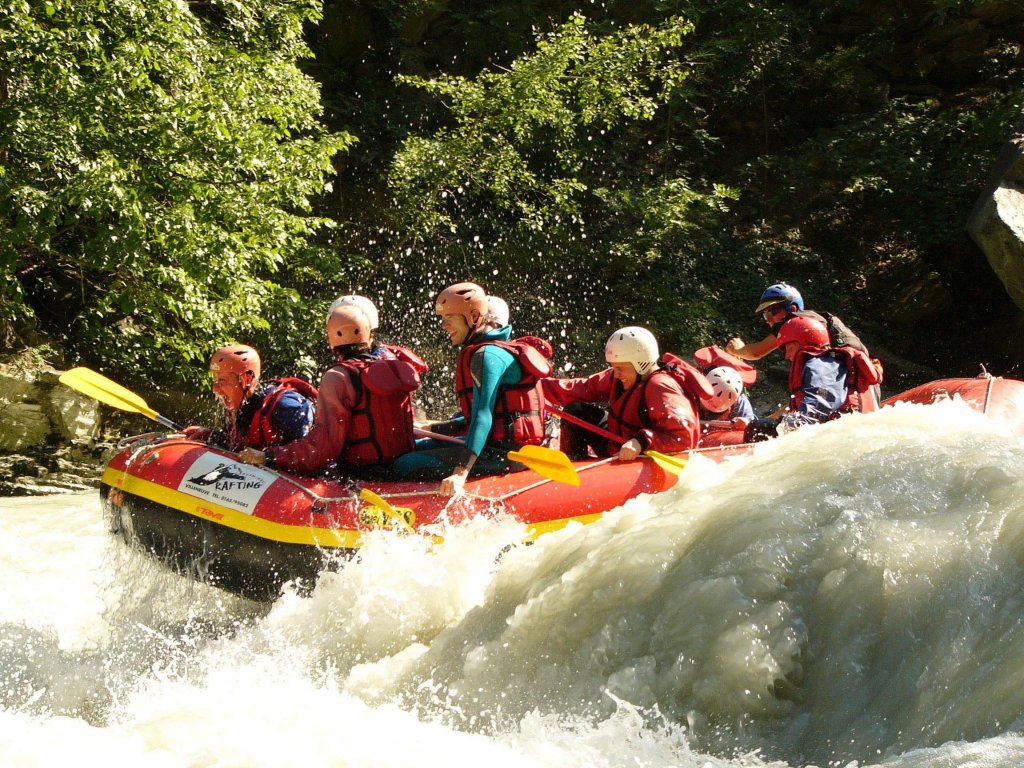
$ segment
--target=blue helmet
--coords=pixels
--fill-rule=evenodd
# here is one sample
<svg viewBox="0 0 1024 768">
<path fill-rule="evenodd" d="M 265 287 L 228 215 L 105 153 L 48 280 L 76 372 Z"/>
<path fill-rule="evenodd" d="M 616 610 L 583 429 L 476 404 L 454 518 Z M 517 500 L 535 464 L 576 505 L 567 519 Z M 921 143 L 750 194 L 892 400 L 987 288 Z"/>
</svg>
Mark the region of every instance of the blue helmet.
<svg viewBox="0 0 1024 768">
<path fill-rule="evenodd" d="M 785 303 L 787 310 L 791 304 L 796 304 L 798 311 L 804 311 L 804 303 L 801 295 L 799 291 L 793 287 L 785 283 L 779 283 L 770 286 L 763 292 L 756 310 L 754 314 L 760 314 L 770 307 L 781 303 Z"/>
</svg>

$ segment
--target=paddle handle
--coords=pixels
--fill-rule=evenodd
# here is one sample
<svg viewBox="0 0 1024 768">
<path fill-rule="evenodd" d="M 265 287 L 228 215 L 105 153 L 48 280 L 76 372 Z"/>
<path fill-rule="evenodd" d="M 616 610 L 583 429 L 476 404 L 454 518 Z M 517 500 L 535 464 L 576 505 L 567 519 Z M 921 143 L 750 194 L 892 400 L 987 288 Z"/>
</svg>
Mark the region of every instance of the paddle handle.
<svg viewBox="0 0 1024 768">
<path fill-rule="evenodd" d="M 146 415 L 153 419 L 162 425 L 177 432 L 184 432 L 184 427 L 169 419 L 155 412 L 152 415 L 147 413 Z"/>
</svg>

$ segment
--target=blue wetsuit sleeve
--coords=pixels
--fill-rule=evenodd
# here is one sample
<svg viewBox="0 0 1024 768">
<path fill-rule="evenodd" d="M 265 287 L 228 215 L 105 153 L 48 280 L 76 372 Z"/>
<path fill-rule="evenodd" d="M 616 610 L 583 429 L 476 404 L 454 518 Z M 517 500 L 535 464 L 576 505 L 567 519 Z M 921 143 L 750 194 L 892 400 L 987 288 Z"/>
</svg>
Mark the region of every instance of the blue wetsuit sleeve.
<svg viewBox="0 0 1024 768">
<path fill-rule="evenodd" d="M 519 364 L 509 352 L 493 345 L 486 345 L 475 352 L 470 364 L 474 382 L 473 402 L 466 442 L 466 448 L 479 457 L 492 430 L 495 405 L 500 385 L 515 385 L 522 377 L 522 370 Z"/>
</svg>

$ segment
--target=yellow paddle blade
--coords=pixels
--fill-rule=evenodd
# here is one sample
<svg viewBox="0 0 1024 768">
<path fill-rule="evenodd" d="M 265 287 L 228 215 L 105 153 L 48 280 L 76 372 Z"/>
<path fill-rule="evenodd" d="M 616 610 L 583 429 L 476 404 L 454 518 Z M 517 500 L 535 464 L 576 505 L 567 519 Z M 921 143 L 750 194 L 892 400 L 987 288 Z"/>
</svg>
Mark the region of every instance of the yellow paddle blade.
<svg viewBox="0 0 1024 768">
<path fill-rule="evenodd" d="M 678 476 L 685 467 L 688 460 L 688 456 L 672 456 L 655 451 L 646 451 L 643 455 L 652 459 L 654 463 L 665 471 L 674 475 Z"/>
<path fill-rule="evenodd" d="M 566 454 L 560 451 L 536 445 L 525 445 L 518 451 L 508 452 L 509 459 L 523 464 L 538 474 L 553 481 L 576 486 L 581 484 L 576 470 Z"/>
<path fill-rule="evenodd" d="M 62 374 L 58 379 L 61 383 L 87 396 L 120 410 L 141 414 L 173 429 L 178 429 L 178 426 L 149 407 L 141 397 L 99 373 L 84 367 L 76 367 Z"/>
<path fill-rule="evenodd" d="M 412 509 L 404 507 L 395 507 L 377 494 L 365 488 L 361 488 L 358 494 L 360 498 L 382 511 L 386 518 L 398 522 L 405 530 L 412 531 L 412 522 L 416 519 Z M 365 522 L 373 524 L 377 522 L 365 514 L 361 516 Z"/>
</svg>

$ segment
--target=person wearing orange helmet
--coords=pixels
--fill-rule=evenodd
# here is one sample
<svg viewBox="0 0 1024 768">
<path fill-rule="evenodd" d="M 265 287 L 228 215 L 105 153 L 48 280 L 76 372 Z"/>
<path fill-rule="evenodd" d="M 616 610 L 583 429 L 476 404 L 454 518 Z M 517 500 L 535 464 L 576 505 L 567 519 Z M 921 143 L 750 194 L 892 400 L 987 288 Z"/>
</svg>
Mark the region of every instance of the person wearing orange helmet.
<svg viewBox="0 0 1024 768">
<path fill-rule="evenodd" d="M 187 437 L 233 451 L 249 446 L 261 447 L 305 436 L 312 423 L 316 390 L 304 380 L 291 377 L 278 378 L 260 385 L 261 361 L 256 349 L 246 345 L 234 344 L 219 348 L 211 358 L 209 368 L 212 379 L 212 390 L 225 410 L 222 424 L 212 431 L 198 426 L 187 427 L 184 432 Z"/>
<path fill-rule="evenodd" d="M 367 297 L 354 294 L 347 294 L 337 298 L 330 306 L 327 313 L 328 320 L 334 311 L 341 306 L 354 306 L 363 311 L 369 321 L 371 354 L 375 357 L 385 359 L 395 359 L 404 360 L 416 366 L 423 365 L 423 361 L 417 354 L 402 346 L 383 343 L 377 337 L 377 332 L 379 328 L 379 312 L 375 303 Z"/>
<path fill-rule="evenodd" d="M 412 394 L 420 385 L 420 372 L 427 370 L 423 363 L 374 356 L 371 344 L 371 320 L 359 306 L 349 303 L 337 305 L 326 319 L 326 333 L 329 347 L 335 356 L 335 364 L 324 373 L 320 381 L 315 418 L 308 434 L 301 438 L 262 450 L 246 449 L 238 458 L 248 463 L 266 465 L 302 474 L 312 474 L 333 465 L 343 472 L 368 477 L 386 477 L 389 465 L 399 456 L 414 449 Z"/>
<path fill-rule="evenodd" d="M 445 422 L 430 425 L 429 430 L 440 434 L 465 436 L 463 446 L 453 446 L 430 439 L 418 441 L 416 451 L 400 458 L 395 465 L 396 475 L 406 479 L 441 480 L 440 493 L 449 497 L 459 492 L 470 475 L 500 474 L 525 469 L 522 465 L 507 460 L 506 452 L 530 444 L 540 444 L 545 438 L 543 407 L 540 380 L 551 374 L 551 346 L 545 341 L 534 337 L 512 338 L 505 302 L 490 303 L 484 288 L 474 283 L 465 282 L 452 285 L 440 292 L 435 301 L 435 312 L 452 346 L 459 348 L 456 366 L 456 387 L 460 408 L 459 415 Z"/>
</svg>

